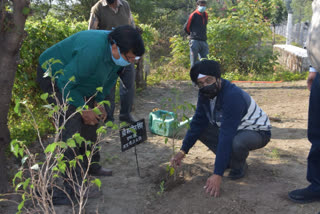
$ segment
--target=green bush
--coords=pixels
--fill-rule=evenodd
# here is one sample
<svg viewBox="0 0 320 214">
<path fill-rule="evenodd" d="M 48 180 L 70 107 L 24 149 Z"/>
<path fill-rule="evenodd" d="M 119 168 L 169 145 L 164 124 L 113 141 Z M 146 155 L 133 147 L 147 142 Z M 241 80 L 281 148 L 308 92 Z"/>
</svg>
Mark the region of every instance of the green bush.
<svg viewBox="0 0 320 214">
<path fill-rule="evenodd" d="M 12 93 L 12 99 L 11 108 L 8 117 L 8 124 L 12 139 L 26 140 L 28 142 L 33 142 L 37 137 L 31 122 L 32 120 L 31 116 L 22 109 L 22 114 L 20 118 L 14 113 L 13 108 L 16 102 L 20 100 L 26 101 L 28 107 L 33 113 L 40 129 L 41 134 L 44 134 L 53 129 L 49 119 L 41 107 L 44 103 L 44 101 L 40 99 L 40 90 L 37 85 L 35 80 L 36 78 L 36 71 L 40 54 L 45 50 L 54 44 L 62 40 L 79 31 L 87 29 L 87 22 L 76 22 L 70 19 L 60 21 L 48 15 L 44 20 L 36 20 L 30 16 L 26 23 L 25 30 L 27 33 L 27 37 L 25 38 L 20 51 L 20 55 L 21 61 L 18 67 Z"/>
<path fill-rule="evenodd" d="M 245 0 L 232 7 L 224 8 L 221 17 L 216 17 L 209 10 L 209 22 L 207 26 L 207 33 L 209 49 L 209 58 L 219 61 L 221 64 L 223 72 L 237 72 L 243 74 L 254 72 L 264 72 L 266 71 L 273 72 L 273 67 L 277 64 L 276 61 L 277 57 L 272 53 L 272 47 L 269 41 L 271 37 L 270 23 L 265 20 L 263 16 L 263 11 L 267 8 L 259 1 L 249 0 Z M 172 58 L 170 62 L 171 64 L 187 68 L 190 66 L 188 40 L 180 36 L 175 36 L 170 38 L 172 52 L 171 50 Z M 268 38 L 268 40 L 262 39 L 264 38 Z"/>
<path fill-rule="evenodd" d="M 208 40 L 210 56 L 220 62 L 224 71 L 226 72 L 237 71 L 241 73 L 248 73 L 254 71 L 266 71 L 264 70 L 272 71 L 272 69 L 275 64 L 276 58 L 267 47 L 267 44 L 262 42 L 262 38 L 271 36 L 270 24 L 264 20 L 263 13 L 264 8 L 260 1 L 245 0 L 240 2 L 235 6 L 227 9 L 227 15 L 221 18 L 212 17 L 208 24 Z"/>
</svg>

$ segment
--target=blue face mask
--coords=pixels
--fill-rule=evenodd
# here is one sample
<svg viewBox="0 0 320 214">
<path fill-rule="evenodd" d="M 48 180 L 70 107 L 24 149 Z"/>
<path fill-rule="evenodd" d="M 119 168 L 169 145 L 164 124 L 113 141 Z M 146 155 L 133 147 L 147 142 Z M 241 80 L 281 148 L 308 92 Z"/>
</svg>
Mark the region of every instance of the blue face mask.
<svg viewBox="0 0 320 214">
<path fill-rule="evenodd" d="M 198 11 L 202 13 L 203 12 L 206 10 L 206 6 L 198 6 Z"/>
<path fill-rule="evenodd" d="M 112 51 L 111 52 L 112 59 L 116 65 L 124 67 L 130 65 L 131 63 L 127 61 L 123 58 L 121 54 L 118 45 L 117 47 L 120 58 L 119 56 L 119 59 L 115 59 L 112 53 Z M 112 49 L 111 44 L 110 46 L 110 50 L 112 50 Z"/>
</svg>

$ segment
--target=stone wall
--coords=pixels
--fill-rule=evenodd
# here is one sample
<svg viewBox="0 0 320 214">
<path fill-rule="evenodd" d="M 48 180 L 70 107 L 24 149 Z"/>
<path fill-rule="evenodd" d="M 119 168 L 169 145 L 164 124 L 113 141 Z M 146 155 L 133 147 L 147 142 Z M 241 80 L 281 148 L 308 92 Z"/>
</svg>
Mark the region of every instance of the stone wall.
<svg viewBox="0 0 320 214">
<path fill-rule="evenodd" d="M 301 47 L 305 47 L 308 34 L 309 24 L 309 22 L 304 22 L 306 23 L 298 23 L 293 26 L 291 38 L 293 40 L 291 41 L 301 45 Z M 276 34 L 286 37 L 287 26 L 287 22 L 284 23 L 278 26 L 276 26 L 275 31 Z M 273 28 L 272 29 L 273 31 Z"/>
<path fill-rule="evenodd" d="M 283 65 L 284 66 L 288 69 L 293 72 L 304 72 L 309 70 L 309 67 L 310 63 L 308 58 L 307 51 L 306 49 L 301 48 L 291 45 L 274 45 L 273 48 L 274 52 L 278 52 L 279 53 L 278 60 L 279 64 Z"/>
</svg>

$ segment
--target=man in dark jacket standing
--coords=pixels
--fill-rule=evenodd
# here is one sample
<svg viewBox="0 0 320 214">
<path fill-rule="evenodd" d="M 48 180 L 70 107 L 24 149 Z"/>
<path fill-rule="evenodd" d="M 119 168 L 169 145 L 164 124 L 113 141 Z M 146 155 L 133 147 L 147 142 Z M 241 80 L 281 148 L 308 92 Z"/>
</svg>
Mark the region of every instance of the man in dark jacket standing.
<svg viewBox="0 0 320 214">
<path fill-rule="evenodd" d="M 198 61 L 198 55 L 200 55 L 200 58 L 207 58 L 208 52 L 209 52 L 208 45 L 206 41 L 207 40 L 207 36 L 206 34 L 207 32 L 208 14 L 205 12 L 207 0 L 197 0 L 197 9 L 192 13 L 190 15 L 187 21 L 184 26 L 184 30 L 189 36 L 190 42 L 189 40 L 190 52 L 190 59 L 191 67 L 193 66 L 196 61 Z"/>
<path fill-rule="evenodd" d="M 270 141 L 271 133 L 271 127 L 269 119 L 265 112 L 259 107 L 249 94 L 244 91 L 227 80 L 221 78 L 220 67 L 217 62 L 210 60 L 203 60 L 198 62 L 191 68 L 190 75 L 192 82 L 199 87 L 199 93 L 196 111 L 190 124 L 190 128 L 186 134 L 181 149 L 171 160 L 171 164 L 175 167 L 180 165 L 182 160 L 198 139 L 216 154 L 215 164 L 213 175 L 208 178 L 205 186 L 206 192 L 215 197 L 219 196 L 223 173 L 228 167 L 231 168 L 228 178 L 235 180 L 244 177 L 248 166 L 246 160 L 250 151 L 264 147 Z"/>
<path fill-rule="evenodd" d="M 320 201 L 320 73 L 319 75 L 320 67 L 320 38 L 319 40 L 320 26 L 319 24 L 320 20 L 320 0 L 314 0 L 312 4 L 313 10 L 313 14 L 311 22 L 311 28 L 309 34 L 307 45 L 308 55 L 310 59 L 312 67 L 310 69 L 308 80 L 307 82 L 309 90 L 311 90 L 309 102 L 308 129 L 308 139 L 311 144 L 311 146 L 308 157 L 307 176 L 307 180 L 311 183 L 306 187 L 301 189 L 297 189 L 289 192 L 289 197 L 292 201 L 300 203 L 307 203 L 315 201 Z"/>
</svg>

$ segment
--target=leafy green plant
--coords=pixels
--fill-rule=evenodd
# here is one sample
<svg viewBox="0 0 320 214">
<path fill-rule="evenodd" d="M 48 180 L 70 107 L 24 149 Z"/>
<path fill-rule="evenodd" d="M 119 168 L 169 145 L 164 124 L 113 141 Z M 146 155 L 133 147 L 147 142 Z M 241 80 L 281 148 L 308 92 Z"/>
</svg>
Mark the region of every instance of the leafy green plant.
<svg viewBox="0 0 320 214">
<path fill-rule="evenodd" d="M 171 153 L 173 157 L 176 153 L 176 141 L 182 129 L 189 129 L 189 125 L 191 120 L 190 114 L 192 114 L 195 110 L 195 106 L 189 103 L 185 102 L 182 104 L 180 104 L 180 94 L 178 89 L 172 89 L 172 93 L 175 94 L 174 99 L 170 98 L 164 100 L 160 107 L 163 109 L 168 109 L 167 113 L 163 114 L 161 120 L 162 118 L 162 123 L 159 124 L 159 129 L 163 129 L 164 133 L 168 133 L 169 136 L 165 138 L 165 144 L 169 143 L 169 138 L 170 136 L 171 149 Z M 167 165 L 166 172 L 168 173 L 168 177 L 173 176 L 173 180 L 176 180 L 177 173 L 175 169 L 171 165 Z M 160 189 L 165 189 L 165 186 L 161 187 L 164 183 L 163 184 L 163 180 L 160 185 Z M 170 124 L 168 124 L 168 117 L 170 120 Z"/>
<path fill-rule="evenodd" d="M 20 105 L 15 107 L 15 111 L 19 114 L 21 107 L 25 106 L 25 111 L 29 113 L 32 119 L 30 122 L 33 126 L 38 138 L 40 152 L 34 152 L 29 149 L 25 142 L 15 139 L 10 144 L 11 150 L 16 157 L 20 157 L 22 166 L 13 178 L 13 183 L 16 192 L 22 196 L 22 200 L 18 207 L 18 213 L 25 211 L 29 213 L 56 213 L 53 203 L 53 193 L 59 190 L 63 192 L 70 200 L 72 204 L 72 213 L 83 213 L 88 199 L 87 194 L 91 186 L 94 185 L 101 187 L 101 180 L 93 178 L 89 176 L 89 166 L 93 163 L 92 158 L 95 152 L 100 149 L 99 143 L 103 141 L 103 136 L 107 131 L 107 126 L 115 129 L 119 128 L 110 121 L 97 129 L 97 142 L 87 141 L 77 133 L 71 138 L 66 140 L 66 142 L 61 141 L 61 135 L 67 121 L 88 108 L 87 104 L 92 98 L 88 99 L 85 104 L 69 116 L 67 116 L 68 104 L 66 101 L 72 99 L 68 97 L 60 103 L 54 92 L 52 96 L 47 93 L 40 95 L 41 99 L 45 100 L 50 96 L 55 100 L 57 104 L 52 104 L 44 105 L 43 108 L 47 109 L 48 115 L 52 118 L 55 129 L 55 133 L 51 143 L 46 144 L 41 137 L 38 123 L 32 112 L 28 107 L 25 102 L 20 102 Z M 50 65 L 61 61 L 57 60 L 51 59 L 42 66 L 48 70 L 44 74 L 51 77 L 53 90 L 54 86 L 55 77 L 51 75 Z M 76 155 L 73 159 L 67 159 L 64 155 L 67 149 Z M 75 195 L 72 194 L 60 185 L 62 181 L 70 186 Z M 93 110 L 96 114 L 102 114 L 96 106 Z M 84 153 L 78 153 L 79 146 L 85 149 Z M 24 205 L 26 201 L 30 201 L 32 205 L 25 207 Z M 101 92 L 102 88 L 97 88 L 97 93 Z M 102 101 L 100 105 L 104 105 L 106 101 Z M 70 78 L 69 83 L 74 80 Z"/>
</svg>

